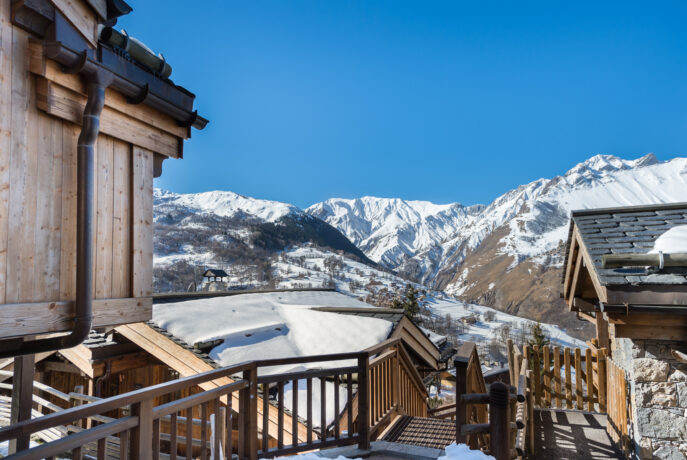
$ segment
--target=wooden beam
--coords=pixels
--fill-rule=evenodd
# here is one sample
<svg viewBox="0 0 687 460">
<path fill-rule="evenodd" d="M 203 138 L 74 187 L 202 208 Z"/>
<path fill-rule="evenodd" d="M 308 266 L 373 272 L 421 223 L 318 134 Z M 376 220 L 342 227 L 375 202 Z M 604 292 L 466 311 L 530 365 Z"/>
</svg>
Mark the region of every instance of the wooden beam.
<svg viewBox="0 0 687 460">
<path fill-rule="evenodd" d="M 156 331 L 146 324 L 142 323 L 136 323 L 119 326 L 115 328 L 118 333 L 135 343 L 156 358 L 178 372 L 182 376 L 194 375 L 214 369 L 211 365 L 201 359 L 189 350 L 179 345 L 169 338 Z M 270 437 L 277 439 L 278 427 L 278 408 L 268 404 L 269 433 Z M 226 377 L 198 385 L 204 390 L 210 390 L 233 382 L 232 378 Z M 286 439 L 291 439 L 292 418 L 289 414 L 283 414 L 284 420 L 283 434 Z M 298 442 L 307 442 L 307 427 L 299 421 L 298 426 Z M 263 403 L 262 398 L 258 397 L 257 402 L 258 419 L 261 420 Z M 232 399 L 234 408 L 239 408 L 239 399 L 236 391 Z"/>
<path fill-rule="evenodd" d="M 577 311 L 586 312 L 584 313 L 594 312 L 597 310 L 595 305 L 593 303 L 579 297 L 574 297 L 572 303 L 573 308 Z"/>
<path fill-rule="evenodd" d="M 190 138 L 190 130 L 184 127 L 180 127 L 174 119 L 144 104 L 129 104 L 125 96 L 111 89 L 106 89 L 105 105 L 110 108 L 150 126 L 182 139 Z M 78 75 L 64 73 L 58 63 L 44 57 L 42 41 L 30 40 L 29 47 L 30 71 L 35 74 L 77 93 L 83 97 L 87 95 L 85 83 Z"/>
<path fill-rule="evenodd" d="M 438 360 L 440 356 L 438 349 L 434 345 L 411 320 L 404 316 L 398 324 L 389 339 L 394 339 L 398 338 L 402 339 L 408 350 L 411 350 L 427 363 L 426 364 L 434 370 L 438 370 Z"/>
<path fill-rule="evenodd" d="M 600 312 L 597 312 L 595 325 L 596 327 L 596 336 L 599 349 L 600 348 L 605 348 L 610 351 L 609 328 L 608 322 L 604 316 L 606 316 Z"/>
<path fill-rule="evenodd" d="M 70 362 L 54 361 L 46 361 L 41 364 L 40 369 L 44 372 L 56 372 L 76 374 L 81 374 L 81 370 L 75 365 Z"/>
<path fill-rule="evenodd" d="M 609 322 L 613 324 L 630 325 L 664 326 L 682 326 L 687 327 L 687 315 L 682 315 L 659 313 L 641 313 L 633 312 L 631 306 L 628 314 L 612 313 L 606 313 Z"/>
<path fill-rule="evenodd" d="M 10 424 L 13 425 L 23 421 L 31 419 L 31 412 L 33 401 L 33 386 L 34 368 L 35 364 L 34 359 L 34 355 L 23 355 L 14 359 L 14 366 L 12 388 L 12 398 L 11 407 Z M 30 434 L 28 433 L 14 439 L 10 439 L 9 448 L 9 453 L 12 454 L 29 448 Z"/>
<path fill-rule="evenodd" d="M 77 30 L 90 45 L 95 48 L 97 44 L 97 20 L 95 12 L 86 4 L 80 0 L 51 0 L 54 5 Z"/>
<path fill-rule="evenodd" d="M 601 302 L 608 303 L 607 296 L 606 287 L 602 286 L 592 258 L 587 249 L 576 225 L 573 231 L 574 238 L 578 239 L 580 252 L 582 252 L 584 261 L 590 277 L 598 295 L 598 298 Z"/>
<path fill-rule="evenodd" d="M 621 305 L 625 303 L 632 305 L 679 305 L 683 306 L 687 305 L 687 285 L 639 285 L 633 286 L 622 285 L 618 286 L 609 286 L 607 299 L 606 303 L 613 305 Z"/>
<path fill-rule="evenodd" d="M 28 335 L 34 335 L 69 331 L 72 327 L 75 307 L 73 301 L 60 301 L 56 302 L 43 302 L 10 304 L 0 305 L 0 338 L 7 338 Z M 93 327 L 112 326 L 131 322 L 148 321 L 152 316 L 152 297 L 142 297 L 140 298 L 105 299 L 93 300 Z"/>
<path fill-rule="evenodd" d="M 574 304 L 574 299 L 577 293 L 578 288 L 578 284 L 583 267 L 583 260 L 582 251 L 578 251 L 574 268 L 573 267 L 574 273 L 571 282 L 569 291 L 568 296 L 568 303 L 570 311 L 575 311 Z"/>
<path fill-rule="evenodd" d="M 91 379 L 95 378 L 93 367 L 90 360 L 91 356 L 90 350 L 83 345 L 79 345 L 72 348 L 59 350 L 59 353 L 66 359 L 80 369 L 80 371 Z"/>
<path fill-rule="evenodd" d="M 596 318 L 593 316 L 581 311 L 577 311 L 577 317 L 580 319 L 587 321 L 591 323 L 596 323 Z"/>
<path fill-rule="evenodd" d="M 681 326 L 653 326 L 653 327 L 642 325 L 623 325 L 615 324 L 615 338 L 651 339 L 677 341 L 683 341 L 687 335 L 687 327 Z"/>
<path fill-rule="evenodd" d="M 127 114 L 122 113 L 105 105 L 100 118 L 100 132 L 152 151 L 169 157 L 178 158 L 182 157 L 183 140 L 154 127 L 143 123 Z M 81 125 L 83 113 L 86 102 L 86 97 L 60 85 L 41 77 L 36 78 L 36 106 L 49 114 L 76 124 Z"/>
<path fill-rule="evenodd" d="M 0 370 L 7 371 L 13 371 L 14 365 L 14 360 L 15 359 L 11 358 L 0 362 Z M 45 352 L 34 355 L 34 364 L 39 362 L 54 354 L 56 352 Z M 0 375 L 0 383 L 3 382 L 9 378 L 8 376 L 3 374 L 4 375 Z"/>
<path fill-rule="evenodd" d="M 129 370 L 145 367 L 150 364 L 159 363 L 159 361 L 145 351 L 130 353 L 111 359 L 97 361 L 92 364 L 94 377 L 98 377 L 105 374 L 108 361 L 110 364 L 110 373 L 115 374 Z"/>
<path fill-rule="evenodd" d="M 567 301 L 570 296 L 569 293 L 569 287 L 571 283 L 573 275 L 573 271 L 575 268 L 574 264 L 577 259 L 577 254 L 579 250 L 579 244 L 578 244 L 574 234 L 571 237 L 571 241 L 567 264 L 565 274 L 563 294 L 564 294 L 564 300 Z"/>
</svg>

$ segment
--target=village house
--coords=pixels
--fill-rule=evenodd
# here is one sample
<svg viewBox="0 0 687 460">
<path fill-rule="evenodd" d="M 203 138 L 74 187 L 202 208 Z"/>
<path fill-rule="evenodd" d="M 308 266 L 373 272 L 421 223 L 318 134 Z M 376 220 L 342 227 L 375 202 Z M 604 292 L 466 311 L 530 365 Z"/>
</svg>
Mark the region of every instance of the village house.
<svg viewBox="0 0 687 460">
<path fill-rule="evenodd" d="M 629 457 L 647 459 L 674 459 L 687 457 L 687 333 L 687 203 L 576 211 L 572 213 L 564 279 L 564 293 L 567 304 L 581 318 L 591 322 L 597 327 L 593 347 L 608 348 L 608 430 Z"/>
</svg>

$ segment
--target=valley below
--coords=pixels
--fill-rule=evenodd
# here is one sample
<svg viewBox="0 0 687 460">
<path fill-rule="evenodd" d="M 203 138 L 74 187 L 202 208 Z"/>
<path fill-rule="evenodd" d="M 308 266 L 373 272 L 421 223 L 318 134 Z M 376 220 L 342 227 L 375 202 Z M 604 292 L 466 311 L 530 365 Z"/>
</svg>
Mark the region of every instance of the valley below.
<svg viewBox="0 0 687 460">
<path fill-rule="evenodd" d="M 563 260 L 568 236 L 570 211 L 580 209 L 687 201 L 687 157 L 660 162 L 651 154 L 631 161 L 608 155 L 597 155 L 554 178 L 536 180 L 505 193 L 488 205 L 438 204 L 394 198 L 365 197 L 352 199 L 333 198 L 303 210 L 289 204 L 247 197 L 226 190 L 183 195 L 156 189 L 154 200 L 155 243 L 154 284 L 156 292 L 184 291 L 210 288 L 204 285 L 202 274 L 206 268 L 223 269 L 229 275 L 222 289 L 282 289 L 331 288 L 375 305 L 389 306 L 409 282 L 422 294 L 434 319 L 452 314 L 451 322 L 472 315 L 470 308 L 488 308 L 506 314 L 512 330 L 518 330 L 518 317 L 541 322 L 557 328 L 551 336 L 589 338 L 592 327 L 574 316 L 560 298 Z M 482 320 L 487 326 L 480 336 L 483 343 L 496 339 L 499 325 Z"/>
</svg>

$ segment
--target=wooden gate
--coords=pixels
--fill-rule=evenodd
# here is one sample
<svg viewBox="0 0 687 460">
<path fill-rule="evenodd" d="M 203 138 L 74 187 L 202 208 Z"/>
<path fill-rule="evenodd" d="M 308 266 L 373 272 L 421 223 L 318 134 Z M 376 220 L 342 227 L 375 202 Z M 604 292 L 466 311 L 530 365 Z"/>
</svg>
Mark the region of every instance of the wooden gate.
<svg viewBox="0 0 687 460">
<path fill-rule="evenodd" d="M 586 349 L 562 347 L 531 347 L 524 344 L 522 354 L 532 372 L 532 381 L 531 390 L 535 407 L 544 408 L 573 409 L 604 413 L 607 411 L 607 374 L 606 363 L 608 359 L 606 349 Z M 519 352 L 518 348 L 508 341 L 509 368 L 515 370 L 515 374 L 510 376 L 513 382 L 517 381 L 516 356 Z"/>
<path fill-rule="evenodd" d="M 607 359 L 607 366 L 608 398 L 607 427 L 607 431 L 610 437 L 627 453 L 629 448 L 628 423 L 628 415 L 627 378 L 624 370 L 610 359 Z"/>
</svg>

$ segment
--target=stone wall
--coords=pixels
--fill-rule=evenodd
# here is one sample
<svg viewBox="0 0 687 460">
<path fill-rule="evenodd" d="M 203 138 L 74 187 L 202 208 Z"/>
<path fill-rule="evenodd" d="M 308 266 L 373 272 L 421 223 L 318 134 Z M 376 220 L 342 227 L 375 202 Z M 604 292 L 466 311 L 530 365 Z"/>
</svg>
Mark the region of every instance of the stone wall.
<svg viewBox="0 0 687 460">
<path fill-rule="evenodd" d="M 687 342 L 674 342 L 654 340 L 615 339 L 613 346 L 613 360 L 626 371 L 630 382 L 631 410 L 630 434 L 634 442 L 634 458 L 682 460 L 687 458 L 687 364 L 678 363 L 671 354 L 672 349 L 684 350 L 687 346 Z"/>
</svg>

